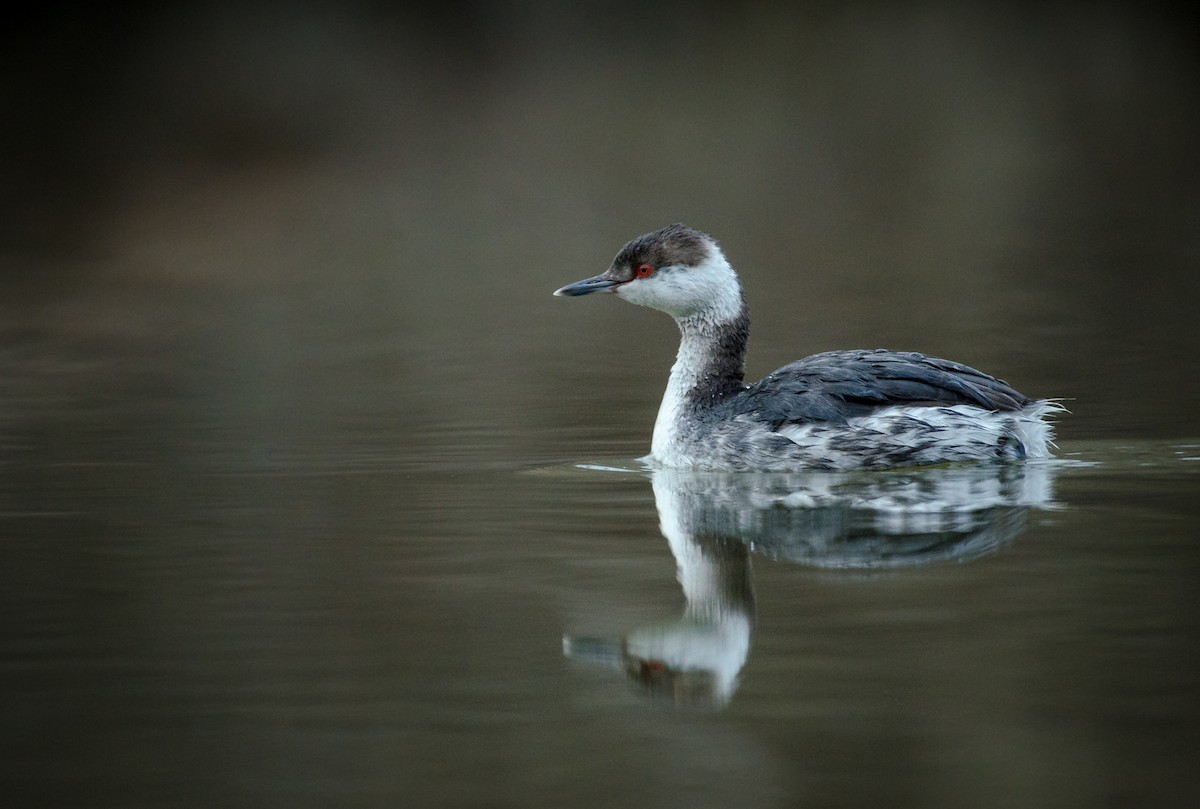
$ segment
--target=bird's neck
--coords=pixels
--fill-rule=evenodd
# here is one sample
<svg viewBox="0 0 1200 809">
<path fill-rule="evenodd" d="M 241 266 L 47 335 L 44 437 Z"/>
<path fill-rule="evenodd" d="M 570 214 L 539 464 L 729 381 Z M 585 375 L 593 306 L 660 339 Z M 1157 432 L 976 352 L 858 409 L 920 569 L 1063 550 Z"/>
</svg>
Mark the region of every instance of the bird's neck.
<svg viewBox="0 0 1200 809">
<path fill-rule="evenodd" d="M 718 319 L 708 311 L 677 318 L 681 334 L 681 341 L 655 425 L 651 455 L 663 461 L 677 448 L 688 419 L 715 405 L 744 388 L 745 355 L 749 332 L 749 312 L 743 300 L 735 317 Z"/>
</svg>

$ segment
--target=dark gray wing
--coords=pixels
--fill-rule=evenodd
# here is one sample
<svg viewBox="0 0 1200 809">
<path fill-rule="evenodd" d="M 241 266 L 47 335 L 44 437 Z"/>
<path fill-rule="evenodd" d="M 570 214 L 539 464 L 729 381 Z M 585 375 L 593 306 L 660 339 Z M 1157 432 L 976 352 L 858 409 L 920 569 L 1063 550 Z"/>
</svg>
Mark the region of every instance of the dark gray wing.
<svg viewBox="0 0 1200 809">
<path fill-rule="evenodd" d="M 737 412 L 753 414 L 776 427 L 789 423 L 824 421 L 843 422 L 849 418 L 864 415 L 881 408 L 898 405 L 929 406 L 972 405 L 991 411 L 1015 411 L 1033 402 L 1003 381 L 961 364 L 910 352 L 896 352 L 879 349 L 828 352 L 811 356 L 786 365 L 747 389 L 738 397 Z"/>
</svg>

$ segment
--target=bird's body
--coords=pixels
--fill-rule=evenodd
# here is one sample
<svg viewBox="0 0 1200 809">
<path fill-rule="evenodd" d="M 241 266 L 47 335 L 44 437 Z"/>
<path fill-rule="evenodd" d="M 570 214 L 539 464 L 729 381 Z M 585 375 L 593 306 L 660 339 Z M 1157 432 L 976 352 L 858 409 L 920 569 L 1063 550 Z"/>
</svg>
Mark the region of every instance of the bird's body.
<svg viewBox="0 0 1200 809">
<path fill-rule="evenodd" d="M 654 428 L 650 461 L 664 467 L 730 470 L 873 469 L 968 461 L 1006 461 L 1048 457 L 1053 431 L 1045 418 L 1062 407 L 1051 401 L 1030 399 L 1000 380 L 961 364 L 909 352 L 858 350 L 825 352 L 790 363 L 750 386 L 744 382 L 744 360 L 749 331 L 749 315 L 736 274 L 712 237 L 681 225 L 672 225 L 628 242 L 604 274 L 563 287 L 554 294 L 571 296 L 600 291 L 613 292 L 629 301 L 670 313 L 680 326 L 681 342 Z"/>
</svg>

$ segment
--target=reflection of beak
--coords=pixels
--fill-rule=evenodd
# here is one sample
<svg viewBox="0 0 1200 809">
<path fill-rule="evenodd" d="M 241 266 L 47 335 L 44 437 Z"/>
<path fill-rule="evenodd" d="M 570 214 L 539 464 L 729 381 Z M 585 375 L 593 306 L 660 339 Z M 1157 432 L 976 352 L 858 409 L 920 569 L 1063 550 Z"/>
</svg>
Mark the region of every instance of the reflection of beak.
<svg viewBox="0 0 1200 809">
<path fill-rule="evenodd" d="M 614 292 L 619 283 L 604 275 L 600 275 L 563 286 L 552 294 L 556 296 L 580 296 L 596 292 Z"/>
<path fill-rule="evenodd" d="M 604 666 L 610 668 L 619 668 L 623 665 L 624 655 L 623 644 L 619 641 L 596 638 L 572 636 L 563 636 L 563 650 L 566 657 L 586 663 Z"/>
</svg>

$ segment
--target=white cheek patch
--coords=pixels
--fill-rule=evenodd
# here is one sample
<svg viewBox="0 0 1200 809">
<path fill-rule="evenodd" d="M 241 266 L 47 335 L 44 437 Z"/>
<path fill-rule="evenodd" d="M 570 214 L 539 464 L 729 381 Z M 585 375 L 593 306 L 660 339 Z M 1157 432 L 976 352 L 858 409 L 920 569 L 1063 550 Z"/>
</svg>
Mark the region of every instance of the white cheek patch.
<svg viewBox="0 0 1200 809">
<path fill-rule="evenodd" d="M 664 267 L 648 278 L 634 280 L 622 285 L 616 292 L 628 302 L 666 312 L 677 319 L 698 316 L 714 323 L 733 321 L 740 313 L 742 304 L 741 289 L 736 274 L 719 250 L 713 250 L 708 259 L 694 267 Z"/>
</svg>

